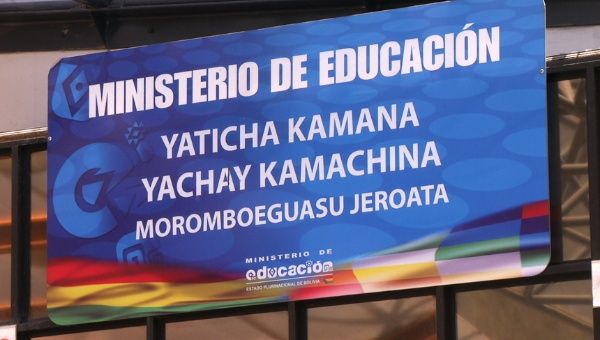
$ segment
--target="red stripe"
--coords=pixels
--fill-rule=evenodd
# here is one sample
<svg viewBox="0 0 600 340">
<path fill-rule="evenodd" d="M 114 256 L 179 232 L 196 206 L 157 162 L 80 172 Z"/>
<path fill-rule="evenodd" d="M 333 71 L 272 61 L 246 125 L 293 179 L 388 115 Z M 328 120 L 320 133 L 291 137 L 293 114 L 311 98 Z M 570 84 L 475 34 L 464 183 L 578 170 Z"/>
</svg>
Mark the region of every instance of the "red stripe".
<svg viewBox="0 0 600 340">
<path fill-rule="evenodd" d="M 237 279 L 230 273 L 221 273 L 151 265 L 129 264 L 123 264 L 111 262 L 86 259 L 66 258 L 59 259 L 50 259 L 48 265 L 48 284 L 55 286 L 72 286 L 96 284 L 123 283 L 163 282 L 174 283 L 204 283 L 226 281 Z"/>
<path fill-rule="evenodd" d="M 549 202 L 547 201 L 542 201 L 534 203 L 524 206 L 522 210 L 522 219 L 526 219 L 531 218 L 547 216 L 549 215 Z"/>
</svg>

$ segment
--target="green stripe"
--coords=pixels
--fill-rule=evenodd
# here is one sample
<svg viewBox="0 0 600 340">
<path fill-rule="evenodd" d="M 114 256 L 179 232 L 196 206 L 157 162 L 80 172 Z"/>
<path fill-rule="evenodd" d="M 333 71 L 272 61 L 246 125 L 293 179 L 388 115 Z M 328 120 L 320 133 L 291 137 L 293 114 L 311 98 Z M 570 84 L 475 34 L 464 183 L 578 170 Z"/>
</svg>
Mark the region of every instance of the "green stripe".
<svg viewBox="0 0 600 340">
<path fill-rule="evenodd" d="M 517 251 L 520 249 L 520 241 L 519 236 L 514 236 L 512 237 L 502 238 L 491 240 L 482 241 L 462 244 L 460 245 L 444 247 L 439 248 L 436 254 L 436 260 L 447 260 L 468 257 L 487 255 Z"/>
<path fill-rule="evenodd" d="M 122 307 L 99 305 L 85 305 L 68 307 L 52 308 L 48 309 L 49 316 L 52 321 L 59 325 L 68 325 L 107 321 L 120 319 L 144 317 L 160 314 L 169 313 L 181 313 L 206 310 L 267 303 L 281 301 L 279 298 L 262 298 L 258 299 L 239 301 L 216 302 L 188 305 L 160 307 Z"/>
</svg>

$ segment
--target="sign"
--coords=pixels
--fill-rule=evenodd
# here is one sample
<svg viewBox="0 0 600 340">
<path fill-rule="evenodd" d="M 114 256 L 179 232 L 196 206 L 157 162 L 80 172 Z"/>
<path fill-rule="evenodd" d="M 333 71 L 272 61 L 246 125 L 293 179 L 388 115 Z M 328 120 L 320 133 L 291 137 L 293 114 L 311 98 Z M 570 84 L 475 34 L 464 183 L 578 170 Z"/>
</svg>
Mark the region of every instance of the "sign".
<svg viewBox="0 0 600 340">
<path fill-rule="evenodd" d="M 476 1 L 462 0 L 204 38 L 181 41 L 63 59 L 51 71 L 49 76 L 48 309 L 54 323 L 68 324 L 282 301 L 296 300 L 533 275 L 543 270 L 549 260 L 548 183 L 543 1 Z"/>
</svg>

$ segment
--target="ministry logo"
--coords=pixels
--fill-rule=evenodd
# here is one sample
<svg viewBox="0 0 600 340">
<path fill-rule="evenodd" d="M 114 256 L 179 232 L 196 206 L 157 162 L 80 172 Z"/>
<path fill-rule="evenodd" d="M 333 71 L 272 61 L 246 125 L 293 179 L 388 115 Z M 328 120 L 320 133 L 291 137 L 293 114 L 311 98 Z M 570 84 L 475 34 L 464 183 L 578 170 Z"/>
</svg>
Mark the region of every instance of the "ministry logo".
<svg viewBox="0 0 600 340">
<path fill-rule="evenodd" d="M 257 269 L 251 269 L 246 272 L 246 279 L 250 281 L 265 280 L 273 281 L 274 280 L 314 276 L 325 273 L 333 272 L 333 262 L 329 261 L 322 262 L 318 261 L 314 262 L 310 260 L 304 263 L 285 266 L 277 266 L 271 267 L 263 266 Z"/>
</svg>

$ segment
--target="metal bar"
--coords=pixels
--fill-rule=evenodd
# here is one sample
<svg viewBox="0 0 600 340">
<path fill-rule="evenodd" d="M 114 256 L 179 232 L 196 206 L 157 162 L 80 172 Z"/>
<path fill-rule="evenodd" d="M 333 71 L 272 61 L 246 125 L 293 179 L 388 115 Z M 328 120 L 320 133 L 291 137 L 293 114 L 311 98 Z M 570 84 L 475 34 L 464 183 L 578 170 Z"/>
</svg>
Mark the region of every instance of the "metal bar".
<svg viewBox="0 0 600 340">
<path fill-rule="evenodd" d="M 308 325 L 307 308 L 303 303 L 299 302 L 288 302 L 288 338 L 291 340 L 307 340 L 308 336 Z"/>
<path fill-rule="evenodd" d="M 562 206 L 562 210 L 563 214 L 565 214 L 571 210 L 580 200 L 589 194 L 589 183 L 587 184 L 582 184 L 580 188 L 575 192 L 571 194 L 569 198 L 563 202 Z"/>
<path fill-rule="evenodd" d="M 102 330 L 113 329 L 128 327 L 143 326 L 146 322 L 146 318 L 140 318 L 117 320 L 103 322 L 83 324 L 63 326 L 56 324 L 46 317 L 45 319 L 38 319 L 19 324 L 17 328 L 19 336 L 27 336 L 31 337 L 50 336 L 62 334 L 66 334 L 84 332 L 89 332 Z"/>
<path fill-rule="evenodd" d="M 600 330 L 599 332 L 600 326 L 600 308 L 594 308 L 593 311 L 593 318 L 594 336 L 594 340 L 600 340 Z"/>
<path fill-rule="evenodd" d="M 368 1 L 362 0 L 238 0 L 230 1 L 197 1 L 193 2 L 183 1 L 177 1 L 158 4 L 128 4 L 117 6 L 111 6 L 100 8 L 88 9 L 82 6 L 60 9 L 38 6 L 33 10 L 18 10 L 0 11 L 0 17 L 4 16 L 8 19 L 17 20 L 26 18 L 40 20 L 48 20 L 48 16 L 59 16 L 80 17 L 91 12 L 105 12 L 110 11 L 123 13 L 127 12 L 132 13 L 136 11 L 146 14 L 157 13 L 176 15 L 186 15 L 190 10 L 215 11 L 242 11 L 246 10 L 280 8 L 292 10 L 310 7 L 324 7 L 379 6 L 386 8 L 392 6 L 407 6 L 439 2 L 443 0 L 412 0 L 396 1 L 372 0 Z M 561 7 L 560 2 L 553 1 L 548 3 L 548 11 L 549 15 L 548 26 L 559 26 L 564 20 L 565 12 L 575 18 L 595 18 L 594 11 L 581 11 L 582 7 L 574 7 L 571 0 L 567 8 Z M 586 7 L 594 6 L 594 0 L 587 0 Z M 595 21 L 584 21 L 588 24 L 599 21 L 596 17 Z M 551 15 L 556 13 L 560 15 Z"/>
<path fill-rule="evenodd" d="M 114 13 L 119 15 L 144 16 L 157 15 L 174 17 L 196 13 L 219 13 L 249 11 L 284 10 L 290 11 L 311 8 L 364 8 L 364 0 L 309 0 L 239 0 L 235 1 L 209 1 L 191 2 L 151 4 L 128 5 L 121 7 L 108 7 L 92 9 L 82 8 L 75 8 L 64 10 L 8 11 L 0 13 L 0 17 L 7 21 L 46 21 L 50 19 L 80 19 L 88 17 L 92 13 Z"/>
<path fill-rule="evenodd" d="M 574 216 L 567 216 L 563 217 L 562 221 L 563 225 L 568 226 L 576 226 L 587 225 L 590 223 L 590 219 L 588 215 L 576 215 Z"/>
<path fill-rule="evenodd" d="M 256 305 L 236 307 L 217 309 L 183 313 L 161 315 L 161 319 L 165 323 L 207 319 L 229 317 L 242 315 L 255 314 L 286 311 L 288 307 L 287 303 L 283 302 L 281 303 L 277 303 Z"/>
<path fill-rule="evenodd" d="M 589 237 L 586 235 L 572 229 L 568 228 L 563 228 L 563 233 L 567 235 L 572 236 L 577 239 L 584 242 L 589 242 Z M 586 250 L 587 252 L 587 248 L 582 250 Z"/>
<path fill-rule="evenodd" d="M 591 300 L 591 296 L 586 296 L 571 294 L 566 294 L 562 295 L 558 294 L 546 294 L 535 297 L 535 302 L 543 304 L 582 304 L 589 305 Z"/>
<path fill-rule="evenodd" d="M 35 128 L 22 130 L 3 132 L 0 133 L 0 143 L 4 144 L 12 142 L 18 142 L 20 145 L 27 144 L 27 141 L 32 140 L 38 141 L 41 140 L 45 140 L 48 136 L 48 127 L 41 127 L 39 128 Z"/>
<path fill-rule="evenodd" d="M 457 338 L 456 315 L 456 308 L 455 293 L 450 286 L 442 286 L 436 288 L 436 331 L 438 340 L 454 340 Z"/>
<path fill-rule="evenodd" d="M 586 279 L 591 277 L 591 268 L 589 260 L 583 260 L 571 261 L 558 264 L 550 265 L 541 273 L 534 277 L 530 277 L 522 278 L 522 280 L 529 280 L 539 278 L 539 284 L 553 280 L 560 281 L 564 281 L 569 278 L 573 280 L 577 280 Z"/>
<path fill-rule="evenodd" d="M 12 228 L 11 239 L 12 243 L 11 252 L 11 311 L 13 322 L 20 323 L 26 321 L 29 315 L 30 289 L 30 221 L 31 203 L 30 199 L 31 187 L 31 167 L 30 154 L 26 151 L 24 147 L 17 146 L 13 146 L 11 150 L 12 164 L 12 196 L 11 200 L 12 206 Z"/>
<path fill-rule="evenodd" d="M 36 129 L 23 130 L 0 133 L 0 148 L 10 149 L 14 146 L 39 145 L 46 145 L 46 143 L 48 136 L 47 128 L 42 128 Z"/>
<path fill-rule="evenodd" d="M 564 171 L 587 173 L 588 169 L 588 164 L 586 163 L 572 163 L 570 164 L 565 164 L 561 165 L 561 170 Z"/>
<path fill-rule="evenodd" d="M 591 66 L 598 65 L 600 61 L 599 59 L 600 55 L 600 49 L 592 49 L 594 50 L 579 52 L 575 52 L 570 54 L 558 56 L 547 57 L 546 60 L 548 64 L 548 76 L 559 76 L 565 79 L 570 79 L 575 78 L 571 75 L 575 72 L 581 72 L 585 74 L 586 67 Z"/>
<path fill-rule="evenodd" d="M 588 157 L 589 197 L 590 231 L 592 259 L 596 260 L 600 259 L 600 227 L 599 223 L 600 217 L 600 188 L 598 174 L 600 170 L 599 161 L 599 153 L 600 151 L 598 139 L 598 134 L 600 130 L 598 127 L 599 122 L 597 108 L 597 75 L 594 68 L 588 66 L 586 74 L 586 98 L 588 149 Z"/>
<path fill-rule="evenodd" d="M 435 287 L 428 287 L 424 288 L 410 289 L 392 291 L 388 291 L 373 293 L 365 293 L 358 295 L 341 296 L 317 299 L 304 301 L 308 308 L 322 307 L 326 307 L 367 302 L 383 301 L 384 300 L 400 299 L 423 296 L 431 296 L 435 295 L 436 289 Z"/>
<path fill-rule="evenodd" d="M 453 285 L 454 292 L 461 292 L 488 289 L 493 289 L 536 284 L 555 282 L 581 280 L 590 279 L 591 275 L 591 268 L 589 260 L 578 260 L 548 265 L 545 271 L 533 277 L 527 277 L 471 283 Z"/>
<path fill-rule="evenodd" d="M 154 317 L 148 317 L 146 320 L 146 340 L 165 340 L 166 335 L 165 328 L 165 323 L 161 319 Z"/>
<path fill-rule="evenodd" d="M 31 338 L 31 336 L 29 334 L 25 333 L 18 333 L 17 331 L 17 340 L 30 340 Z"/>
<path fill-rule="evenodd" d="M 590 190 L 589 197 L 590 202 L 589 206 L 590 212 L 590 240 L 591 256 L 592 260 L 596 260 L 600 259 L 600 225 L 599 221 L 600 215 L 600 208 L 596 205 L 600 204 L 599 200 L 600 188 L 598 181 L 599 161 L 599 154 L 598 133 L 600 130 L 598 127 L 599 122 L 598 115 L 597 89 L 598 75 L 594 67 L 588 66 L 586 70 L 586 107 L 588 123 L 588 169 Z M 600 340 L 600 310 L 597 308 L 593 308 L 593 317 L 594 339 Z"/>
<path fill-rule="evenodd" d="M 562 213 L 561 204 L 561 193 L 560 166 L 561 162 L 560 157 L 559 115 L 558 108 L 558 82 L 553 79 L 548 82 L 547 91 L 548 123 L 549 173 L 549 188 L 550 210 L 551 236 L 551 261 L 554 263 L 562 262 L 563 258 L 562 231 L 561 220 Z"/>
</svg>

